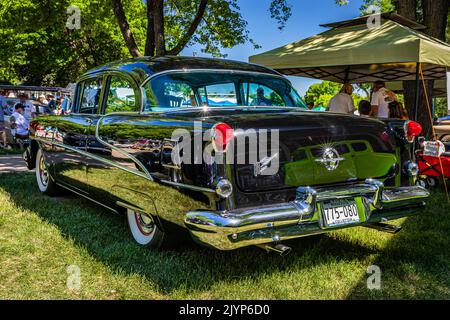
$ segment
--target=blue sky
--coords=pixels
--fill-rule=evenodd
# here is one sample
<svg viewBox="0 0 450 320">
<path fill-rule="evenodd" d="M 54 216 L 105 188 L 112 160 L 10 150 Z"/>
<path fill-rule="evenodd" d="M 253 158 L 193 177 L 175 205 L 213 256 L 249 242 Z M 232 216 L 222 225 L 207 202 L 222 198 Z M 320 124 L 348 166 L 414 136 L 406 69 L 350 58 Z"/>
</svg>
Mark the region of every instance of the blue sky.
<svg viewBox="0 0 450 320">
<path fill-rule="evenodd" d="M 329 22 L 334 22 L 353 18 L 361 15 L 359 10 L 363 3 L 363 0 L 350 0 L 347 6 L 340 7 L 335 4 L 335 0 L 292 0 L 288 1 L 292 4 L 292 16 L 288 22 L 285 29 L 280 32 L 275 21 L 271 19 L 268 11 L 270 0 L 238 0 L 243 17 L 248 23 L 248 28 L 250 32 L 250 37 L 263 47 L 257 50 L 254 49 L 251 44 L 241 45 L 229 50 L 222 51 L 227 54 L 229 59 L 244 61 L 248 61 L 249 56 L 276 48 L 295 41 L 306 38 L 326 30 L 318 25 Z M 289 77 L 302 97 L 311 84 L 318 82 L 317 80 L 295 77 Z M 183 55 L 192 55 L 194 51 L 201 57 L 201 50 L 197 47 L 192 47 L 183 51 Z"/>
</svg>

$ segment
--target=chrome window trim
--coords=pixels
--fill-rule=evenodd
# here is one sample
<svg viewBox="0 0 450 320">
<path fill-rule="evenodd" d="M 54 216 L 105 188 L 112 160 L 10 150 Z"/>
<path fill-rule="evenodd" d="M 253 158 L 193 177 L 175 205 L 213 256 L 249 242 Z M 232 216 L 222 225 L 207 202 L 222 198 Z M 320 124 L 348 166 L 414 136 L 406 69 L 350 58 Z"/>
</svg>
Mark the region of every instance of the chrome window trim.
<svg viewBox="0 0 450 320">
<path fill-rule="evenodd" d="M 145 87 L 149 82 L 155 78 L 169 74 L 186 73 L 197 73 L 208 72 L 225 73 L 254 75 L 275 77 L 284 81 L 294 90 L 292 83 L 284 76 L 270 73 L 266 72 L 248 71 L 231 69 L 208 69 L 203 68 L 199 69 L 172 69 L 159 72 L 152 75 L 147 78 L 141 83 L 140 88 L 142 98 L 140 112 L 144 114 L 154 113 L 154 111 L 144 111 L 146 95 L 145 92 Z M 199 106 L 197 107 L 193 107 L 187 108 L 190 110 L 201 110 L 206 108 Z M 300 107 L 285 107 L 279 106 L 279 108 L 292 108 L 297 109 Z M 221 107 L 214 107 L 215 110 Z M 257 106 L 253 108 L 261 108 Z M 243 106 L 248 108 L 250 106 Z M 159 113 L 165 113 L 165 111 Z"/>
<path fill-rule="evenodd" d="M 147 78 L 142 82 L 141 87 L 143 87 L 150 81 L 154 78 L 157 77 L 168 74 L 177 73 L 195 73 L 208 72 L 227 73 L 246 74 L 263 75 L 276 77 L 288 82 L 292 87 L 292 83 L 284 76 L 280 74 L 280 75 L 264 72 L 250 71 L 230 69 L 214 69 L 200 68 L 198 69 L 172 69 L 159 72 L 153 74 Z"/>
</svg>

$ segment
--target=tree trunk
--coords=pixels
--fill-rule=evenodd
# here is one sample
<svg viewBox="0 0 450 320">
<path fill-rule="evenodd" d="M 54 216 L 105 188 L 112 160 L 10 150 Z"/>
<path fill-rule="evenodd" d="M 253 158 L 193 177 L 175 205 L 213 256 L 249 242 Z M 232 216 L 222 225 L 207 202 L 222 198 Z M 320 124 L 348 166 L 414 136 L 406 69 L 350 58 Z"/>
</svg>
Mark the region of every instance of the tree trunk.
<svg viewBox="0 0 450 320">
<path fill-rule="evenodd" d="M 185 35 L 183 37 L 174 48 L 172 48 L 169 52 L 170 55 L 177 55 L 184 49 L 191 39 L 200 24 L 205 13 L 208 2 L 208 0 L 201 0 L 196 15 L 193 20 Z"/>
<path fill-rule="evenodd" d="M 398 14 L 399 14 L 413 21 L 417 21 L 417 0 L 395 0 L 395 3 Z"/>
<path fill-rule="evenodd" d="M 130 53 L 133 57 L 137 57 L 142 56 L 137 46 L 133 35 L 130 29 L 123 7 L 121 0 L 111 0 L 115 16 L 118 23 L 124 39 Z"/>
<path fill-rule="evenodd" d="M 445 33 L 447 24 L 447 20 L 450 3 L 448 0 L 422 0 L 423 23 L 427 28 L 425 33 L 441 40 L 445 40 Z M 430 119 L 428 107 L 426 100 L 422 80 L 420 86 L 419 95 L 418 116 L 416 120 L 421 124 L 424 130 L 423 134 L 430 139 L 432 135 L 432 122 Z M 403 85 L 404 89 L 405 105 L 409 113 L 410 118 L 414 119 L 417 85 L 415 81 L 404 81 Z M 417 0 L 397 0 L 396 3 L 398 13 L 403 16 L 412 20 L 417 21 Z M 429 101 L 429 105 L 432 106 L 432 98 L 434 81 L 425 81 Z"/>
<path fill-rule="evenodd" d="M 147 0 L 147 33 L 145 51 L 145 55 L 148 56 L 154 56 L 155 54 L 155 41 L 154 20 L 154 1 L 152 0 Z"/>
<path fill-rule="evenodd" d="M 449 0 L 422 0 L 423 11 L 424 15 L 424 19 L 423 23 L 427 28 L 426 33 L 431 36 L 441 40 L 445 41 L 447 22 L 449 12 L 450 2 Z"/>
<path fill-rule="evenodd" d="M 150 0 L 153 1 L 154 11 L 153 19 L 154 23 L 155 45 L 155 56 L 162 56 L 166 55 L 165 39 L 164 20 L 164 0 Z"/>
</svg>

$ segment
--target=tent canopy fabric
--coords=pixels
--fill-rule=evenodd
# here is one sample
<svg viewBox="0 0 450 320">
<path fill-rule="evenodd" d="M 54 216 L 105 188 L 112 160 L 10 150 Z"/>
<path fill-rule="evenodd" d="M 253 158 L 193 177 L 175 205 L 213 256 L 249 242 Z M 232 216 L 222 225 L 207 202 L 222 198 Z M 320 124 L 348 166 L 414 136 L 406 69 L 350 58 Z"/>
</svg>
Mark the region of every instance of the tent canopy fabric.
<svg viewBox="0 0 450 320">
<path fill-rule="evenodd" d="M 338 82 L 364 83 L 378 80 L 391 81 L 414 80 L 416 76 L 416 63 L 422 63 L 423 72 L 426 79 L 446 79 L 446 68 L 450 66 L 450 45 L 422 33 L 423 26 L 395 14 L 383 14 L 380 18 L 380 25 L 376 27 L 368 27 L 368 16 L 333 24 L 323 25 L 333 29 L 311 37 L 249 58 L 250 62 L 270 67 L 285 75 L 307 77 Z"/>
</svg>

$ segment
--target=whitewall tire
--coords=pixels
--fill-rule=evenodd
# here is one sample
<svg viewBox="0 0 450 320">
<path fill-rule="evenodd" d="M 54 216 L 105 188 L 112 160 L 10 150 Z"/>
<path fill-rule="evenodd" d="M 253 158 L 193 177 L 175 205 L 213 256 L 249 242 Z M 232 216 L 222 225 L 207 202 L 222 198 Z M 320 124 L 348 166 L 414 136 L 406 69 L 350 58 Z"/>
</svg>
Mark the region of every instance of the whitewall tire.
<svg viewBox="0 0 450 320">
<path fill-rule="evenodd" d="M 51 176 L 47 167 L 42 149 L 38 149 L 36 157 L 36 170 L 35 168 L 36 175 L 36 179 L 39 190 L 43 193 L 50 196 L 56 195 L 58 188 Z"/>
<path fill-rule="evenodd" d="M 165 234 L 161 231 L 159 229 L 155 223 L 153 217 L 149 214 L 135 210 L 127 208 L 127 218 L 130 231 L 133 238 L 138 245 L 154 248 L 159 248 L 161 245 Z"/>
</svg>

